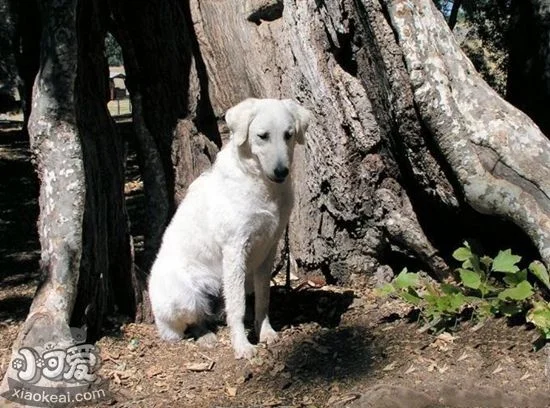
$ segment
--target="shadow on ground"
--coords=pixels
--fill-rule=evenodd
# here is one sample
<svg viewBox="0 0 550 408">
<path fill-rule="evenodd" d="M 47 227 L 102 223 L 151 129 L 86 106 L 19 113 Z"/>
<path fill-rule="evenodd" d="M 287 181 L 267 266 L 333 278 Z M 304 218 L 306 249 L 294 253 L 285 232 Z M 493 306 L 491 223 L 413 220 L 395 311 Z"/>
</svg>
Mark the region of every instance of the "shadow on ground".
<svg viewBox="0 0 550 408">
<path fill-rule="evenodd" d="M 372 344 L 373 336 L 362 326 L 347 326 L 330 329 L 323 329 L 310 337 L 306 337 L 295 343 L 287 356 L 285 364 L 292 376 L 305 382 L 314 381 L 318 379 L 329 381 L 366 377 L 373 368 L 373 355 L 375 351 Z"/>
<path fill-rule="evenodd" d="M 28 145 L 28 141 L 17 128 L 13 128 L 14 124 L 9 125 L 3 124 L 0 128 L 0 290 L 34 282 L 38 276 L 39 245 L 36 224 L 38 216 L 38 182 L 31 163 Z"/>
<path fill-rule="evenodd" d="M 354 298 L 354 292 L 350 290 L 343 293 L 326 290 L 312 290 L 288 291 L 283 287 L 273 287 L 272 290 L 270 306 L 272 323 L 275 329 L 279 330 L 283 327 L 289 325 L 296 325 L 304 323 L 315 322 L 321 326 L 331 328 L 339 325 L 342 317 L 352 303 Z"/>
<path fill-rule="evenodd" d="M 21 321 L 25 319 L 28 313 L 30 306 L 32 302 L 32 296 L 15 296 L 6 298 L 0 300 L 0 322 L 5 322 L 9 320 L 16 321 Z"/>
<path fill-rule="evenodd" d="M 274 326 L 276 330 L 284 329 L 310 323 L 318 323 L 316 330 L 299 333 L 286 355 L 285 365 L 292 378 L 305 382 L 342 380 L 346 378 L 363 377 L 369 373 L 372 363 L 373 337 L 364 326 L 340 326 L 343 314 L 347 311 L 354 299 L 354 292 L 350 290 L 343 292 L 339 292 L 327 290 L 307 290 L 286 292 L 283 288 L 275 287 L 272 292 L 272 313 Z"/>
</svg>

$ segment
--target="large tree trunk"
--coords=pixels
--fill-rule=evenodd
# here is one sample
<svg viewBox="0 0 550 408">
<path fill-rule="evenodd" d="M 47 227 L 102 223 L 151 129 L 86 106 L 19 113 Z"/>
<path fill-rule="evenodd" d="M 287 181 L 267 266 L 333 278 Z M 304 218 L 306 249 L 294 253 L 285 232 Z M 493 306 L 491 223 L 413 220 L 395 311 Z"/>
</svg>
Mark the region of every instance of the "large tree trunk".
<svg viewBox="0 0 550 408">
<path fill-rule="evenodd" d="M 429 0 L 407 3 L 400 1 L 284 1 L 217 2 L 213 0 L 195 1 L 191 2 L 193 22 L 210 81 L 210 97 L 214 112 L 219 115 L 244 97 L 294 97 L 310 108 L 316 119 L 311 128 L 305 149 L 297 156 L 297 201 L 290 229 L 291 250 L 300 265 L 307 270 L 320 270 L 330 277 L 345 280 L 354 272 L 372 272 L 386 264 L 400 266 L 404 255 L 419 258 L 435 275 L 444 276 L 448 269 L 438 250 L 446 255 L 466 237 L 476 236 L 490 246 L 527 245 L 515 224 L 527 234 L 546 262 L 550 261 L 545 210 L 546 157 L 549 147 L 529 119 L 502 100 L 485 84 L 459 49 L 443 19 Z M 523 129 L 527 143 L 515 129 Z M 511 154 L 520 150 L 524 155 Z"/>
<path fill-rule="evenodd" d="M 29 129 L 31 140 L 31 148 L 36 160 L 37 172 L 40 179 L 40 215 L 38 224 L 41 248 L 41 267 L 44 280 L 37 291 L 29 314 L 14 346 L 14 355 L 21 346 L 37 348 L 48 342 L 54 341 L 62 346 L 69 344 L 70 334 L 69 327 L 77 293 L 77 286 L 82 255 L 82 225 L 86 192 L 83 155 L 78 133 L 74 103 L 78 47 L 76 39 L 77 1 L 73 0 L 58 2 L 43 0 L 41 5 L 43 29 L 41 58 L 43 62 L 35 83 L 32 114 Z M 15 378 L 11 365 L 4 378 L 4 387 L 8 377 Z M 65 36 L 58 35 L 60 27 L 65 27 Z"/>
<path fill-rule="evenodd" d="M 427 126 L 445 159 L 450 165 L 467 203 L 481 213 L 497 215 L 513 222 L 525 232 L 539 251 L 546 264 L 550 264 L 550 160 L 550 143 L 537 126 L 524 114 L 500 98 L 481 78 L 450 36 L 447 28 L 438 23 L 439 17 L 434 12 L 433 6 L 427 2 L 421 6 L 411 8 L 403 1 L 394 1 L 389 9 L 392 24 L 403 51 L 415 98 L 421 118 Z"/>
<path fill-rule="evenodd" d="M 400 175 L 400 165 L 407 166 L 421 176 L 416 182 L 429 189 L 426 193 L 449 205 L 458 205 L 453 189 L 446 181 L 443 171 L 421 137 L 423 130 L 416 118 L 407 79 L 402 72 L 393 72 L 396 79 L 393 83 L 384 78 L 382 53 L 399 52 L 395 44 L 388 41 L 391 34 L 379 10 L 373 10 L 371 17 L 387 37 L 384 44 L 376 44 L 368 18 L 368 14 L 361 6 L 358 13 L 355 4 L 334 2 L 317 3 L 313 2 L 240 2 L 192 1 L 193 20 L 210 78 L 211 99 L 214 110 L 219 116 L 229 107 L 247 96 L 266 97 L 295 97 L 313 111 L 316 119 L 310 128 L 305 149 L 296 155 L 297 200 L 290 230 L 291 249 L 298 263 L 307 270 L 320 270 L 328 277 L 346 280 L 354 272 L 371 272 L 391 261 L 394 250 L 419 257 L 437 274 L 444 275 L 447 267 L 422 230 Z M 405 143 L 415 144 L 414 155 L 406 162 L 396 157 L 405 147 Z M 401 124 L 393 119 L 391 110 L 392 105 L 404 115 Z M 394 138 L 401 128 L 411 136 L 407 142 Z M 217 24 L 222 14 L 226 22 L 222 27 Z M 396 91 L 395 102 L 388 98 L 391 91 Z M 438 188 L 433 188 L 433 180 L 440 181 Z M 395 57 L 390 63 L 399 65 L 399 59 Z"/>
<path fill-rule="evenodd" d="M 547 108 L 550 104 L 550 0 L 514 0 L 512 10 L 513 19 L 509 35 L 510 47 L 510 59 L 507 84 L 507 96 L 508 100 L 531 117 L 541 128 L 546 135 L 550 138 L 550 116 Z"/>
<path fill-rule="evenodd" d="M 70 326 L 86 327 L 89 340 L 96 338 L 102 326 L 104 315 L 115 307 L 131 316 L 135 311 L 131 279 L 131 246 L 124 201 L 124 143 L 116 134 L 106 106 L 108 86 L 108 74 L 103 45 L 106 30 L 104 24 L 106 10 L 102 1 L 54 1 L 44 0 L 39 4 L 42 21 L 41 66 L 35 82 L 32 113 L 29 124 L 32 151 L 36 161 L 36 168 L 40 181 L 40 218 L 38 223 L 41 248 L 41 265 L 43 280 L 37 291 L 28 317 L 14 346 L 14 354 L 21 347 L 32 347 L 39 351 L 50 342 L 61 348 L 72 343 Z M 15 378 L 10 365 L 5 378 Z"/>
<path fill-rule="evenodd" d="M 78 25 L 79 56 L 75 89 L 75 108 L 80 140 L 84 157 L 84 172 L 86 179 L 86 202 L 83 225 L 83 253 L 78 290 L 78 297 L 72 319 L 74 325 L 87 324 L 89 332 L 98 335 L 104 315 L 116 307 L 119 312 L 132 317 L 136 308 L 132 283 L 132 271 L 133 263 L 124 192 L 126 148 L 124 139 L 117 133 L 107 108 L 109 97 L 108 68 L 104 47 L 109 11 L 106 0 L 86 0 L 79 2 Z"/>
<path fill-rule="evenodd" d="M 126 83 L 131 95 L 134 127 L 146 200 L 147 221 L 144 233 L 144 252 L 138 260 L 139 267 L 134 281 L 135 289 L 138 294 L 138 319 L 151 320 L 145 290 L 147 274 L 159 247 L 163 233 L 172 215 L 176 205 L 183 196 L 192 178 L 210 165 L 221 142 L 215 118 L 209 102 L 205 72 L 193 31 L 190 26 L 188 5 L 184 2 L 172 0 L 157 4 L 142 0 L 136 1 L 109 0 L 114 19 L 111 28 L 122 48 L 127 76 Z"/>
</svg>

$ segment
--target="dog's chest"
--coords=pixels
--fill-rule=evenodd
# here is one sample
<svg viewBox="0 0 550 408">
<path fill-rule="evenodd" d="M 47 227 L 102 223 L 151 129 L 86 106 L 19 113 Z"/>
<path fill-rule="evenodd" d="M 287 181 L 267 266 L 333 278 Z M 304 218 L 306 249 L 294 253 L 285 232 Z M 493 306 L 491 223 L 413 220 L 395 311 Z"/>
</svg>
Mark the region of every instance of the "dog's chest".
<svg viewBox="0 0 550 408">
<path fill-rule="evenodd" d="M 247 220 L 244 231 L 247 236 L 247 241 L 252 252 L 262 252 L 269 251 L 275 242 L 280 236 L 289 218 L 290 208 L 287 204 L 288 199 L 283 200 L 275 199 L 265 199 L 259 198 L 254 206 L 249 206 L 246 210 L 247 214 L 246 218 Z"/>
</svg>

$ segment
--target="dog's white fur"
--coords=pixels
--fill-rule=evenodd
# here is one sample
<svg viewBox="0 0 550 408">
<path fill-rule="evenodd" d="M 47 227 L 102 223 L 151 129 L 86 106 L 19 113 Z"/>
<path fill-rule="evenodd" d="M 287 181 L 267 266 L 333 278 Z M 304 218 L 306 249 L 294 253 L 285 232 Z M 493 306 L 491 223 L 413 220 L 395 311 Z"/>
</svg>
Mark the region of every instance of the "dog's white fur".
<svg viewBox="0 0 550 408">
<path fill-rule="evenodd" d="M 291 167 L 295 143 L 303 143 L 310 116 L 309 112 L 292 100 L 247 99 L 229 110 L 225 116 L 232 138 L 218 155 L 213 167 L 193 182 L 166 231 L 156 260 L 152 268 L 149 283 L 149 293 L 158 331 L 162 338 L 173 341 L 181 339 L 188 326 L 204 327 L 204 322 L 211 313 L 210 299 L 223 291 L 227 321 L 236 358 L 251 358 L 255 353 L 255 347 L 248 342 L 244 326 L 245 304 L 245 292 L 255 291 L 255 330 L 261 342 L 271 342 L 278 338 L 268 318 L 270 276 L 278 242 L 289 219 L 293 203 L 292 180 L 284 173 Z"/>
</svg>

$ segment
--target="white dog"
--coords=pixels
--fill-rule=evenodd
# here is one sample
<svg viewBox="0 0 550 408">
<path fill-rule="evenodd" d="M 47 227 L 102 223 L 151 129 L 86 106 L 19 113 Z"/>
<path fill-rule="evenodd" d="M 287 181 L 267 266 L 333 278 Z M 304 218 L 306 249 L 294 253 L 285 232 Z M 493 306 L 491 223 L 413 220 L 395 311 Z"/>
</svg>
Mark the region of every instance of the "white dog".
<svg viewBox="0 0 550 408">
<path fill-rule="evenodd" d="M 278 338 L 268 318 L 270 278 L 278 242 L 289 219 L 293 203 L 292 183 L 289 175 L 295 143 L 303 144 L 310 117 L 310 112 L 292 100 L 248 99 L 227 111 L 226 120 L 231 133 L 231 139 L 218 155 L 213 167 L 193 182 L 166 231 L 156 260 L 152 268 L 149 283 L 149 293 L 158 331 L 163 339 L 174 341 L 181 339 L 187 327 L 199 327 L 204 332 L 204 324 L 211 312 L 211 299 L 223 291 L 227 321 L 236 358 L 251 358 L 255 353 L 255 347 L 248 341 L 244 327 L 245 305 L 245 293 L 255 291 L 255 329 L 260 342 L 271 342 Z M 215 340 L 214 333 L 206 332 L 210 341 Z"/>
</svg>

